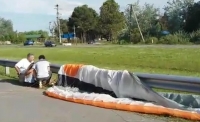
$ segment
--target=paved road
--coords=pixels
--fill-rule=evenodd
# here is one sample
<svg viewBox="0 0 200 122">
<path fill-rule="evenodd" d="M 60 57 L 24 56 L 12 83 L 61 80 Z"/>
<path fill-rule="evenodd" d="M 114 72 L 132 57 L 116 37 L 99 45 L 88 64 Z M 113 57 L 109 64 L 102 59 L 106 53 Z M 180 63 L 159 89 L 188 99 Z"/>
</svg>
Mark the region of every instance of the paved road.
<svg viewBox="0 0 200 122">
<path fill-rule="evenodd" d="M 103 45 L 99 44 L 101 45 L 89 44 L 84 44 L 80 45 L 66 46 L 57 45 L 59 46 L 56 47 L 52 47 L 55 48 L 87 48 L 102 47 L 116 47 L 114 46 L 122 47 L 137 48 L 200 48 L 200 45 Z M 48 48 L 50 47 L 45 47 L 42 45 L 27 46 L 19 45 L 0 45 L 1 48 L 10 48 L 8 47 L 13 48 Z"/>
<path fill-rule="evenodd" d="M 11 84 L 13 82 L 8 82 L 8 79 L 6 83 L 5 80 L 1 80 L 0 83 L 0 122 L 164 122 L 162 121 L 157 118 L 134 113 L 118 111 L 104 109 L 95 107 L 77 104 L 59 100 L 47 97 L 42 94 L 43 91 L 37 89 L 19 86 Z"/>
</svg>

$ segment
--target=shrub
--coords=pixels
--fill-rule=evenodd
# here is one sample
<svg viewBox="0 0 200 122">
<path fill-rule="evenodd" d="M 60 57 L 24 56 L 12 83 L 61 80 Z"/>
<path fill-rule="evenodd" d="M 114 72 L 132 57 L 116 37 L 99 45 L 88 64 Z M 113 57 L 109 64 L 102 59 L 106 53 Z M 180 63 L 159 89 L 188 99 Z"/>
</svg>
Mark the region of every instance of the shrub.
<svg viewBox="0 0 200 122">
<path fill-rule="evenodd" d="M 158 38 L 156 37 L 148 37 L 145 41 L 146 44 L 157 44 L 158 42 Z"/>
<path fill-rule="evenodd" d="M 176 33 L 161 37 L 158 43 L 161 44 L 186 44 L 190 43 L 190 39 L 187 33 L 186 33 L 182 31 L 178 31 L 180 32 L 176 32 Z"/>
<path fill-rule="evenodd" d="M 196 44 L 200 44 L 200 30 L 198 30 L 196 31 L 191 33 L 190 36 L 191 39 L 190 40 L 191 42 Z"/>
</svg>

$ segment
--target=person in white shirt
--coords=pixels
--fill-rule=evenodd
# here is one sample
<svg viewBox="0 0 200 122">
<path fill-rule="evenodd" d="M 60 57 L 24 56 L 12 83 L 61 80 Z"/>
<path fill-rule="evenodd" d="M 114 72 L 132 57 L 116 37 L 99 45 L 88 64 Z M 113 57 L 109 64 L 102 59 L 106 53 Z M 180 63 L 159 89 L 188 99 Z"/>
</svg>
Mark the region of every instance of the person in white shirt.
<svg viewBox="0 0 200 122">
<path fill-rule="evenodd" d="M 32 83 L 34 82 L 33 71 L 31 69 L 33 65 L 34 61 L 34 55 L 30 53 L 28 53 L 27 56 L 27 58 L 24 58 L 19 61 L 15 66 L 15 71 L 16 69 L 17 74 L 19 77 L 19 81 L 22 82 L 28 83 Z"/>
<path fill-rule="evenodd" d="M 39 61 L 38 61 L 33 65 L 32 69 L 33 69 L 36 80 L 37 81 L 41 81 L 46 82 L 43 84 L 49 84 L 52 74 L 52 72 L 50 70 L 50 62 L 49 62 L 46 60 L 44 55 L 40 55 L 39 57 Z"/>
</svg>

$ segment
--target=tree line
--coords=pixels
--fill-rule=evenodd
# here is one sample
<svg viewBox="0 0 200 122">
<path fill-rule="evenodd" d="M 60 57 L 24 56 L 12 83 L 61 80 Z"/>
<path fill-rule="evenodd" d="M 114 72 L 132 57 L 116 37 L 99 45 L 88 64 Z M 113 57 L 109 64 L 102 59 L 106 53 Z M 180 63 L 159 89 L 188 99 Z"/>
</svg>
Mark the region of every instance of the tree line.
<svg viewBox="0 0 200 122">
<path fill-rule="evenodd" d="M 200 23 L 200 2 L 194 2 L 194 0 L 172 0 L 167 2 L 163 9 L 157 8 L 152 4 L 145 3 L 143 6 L 139 6 L 139 1 L 126 6 L 125 11 L 120 11 L 120 5 L 114 0 L 107 0 L 101 5 L 99 13 L 92 8 L 87 5 L 77 6 L 74 10 L 71 16 L 67 19 L 61 19 L 60 21 L 61 29 L 62 33 L 72 33 L 76 30 L 76 35 L 84 42 L 90 41 L 99 38 L 103 38 L 110 42 L 117 43 L 131 43 L 135 44 L 140 43 L 152 43 L 175 44 L 200 43 L 200 29 L 199 31 Z M 145 38 L 142 41 L 142 35 Z M 55 29 L 56 34 L 58 29 Z M 167 32 L 169 34 L 164 34 Z"/>
<path fill-rule="evenodd" d="M 36 31 L 20 32 L 14 31 L 12 22 L 11 20 L 7 20 L 3 18 L 0 18 L 0 42 L 9 41 L 12 43 L 18 44 L 16 43 L 22 43 L 26 41 L 27 40 L 26 35 L 41 35 L 42 38 L 48 38 L 48 32 L 41 30 Z"/>
<path fill-rule="evenodd" d="M 171 0 L 165 5 L 163 9 L 158 8 L 151 4 L 145 3 L 143 6 L 139 5 L 139 1 L 133 3 L 126 6 L 124 11 L 120 11 L 120 5 L 114 0 L 106 0 L 99 9 L 99 12 L 95 11 L 93 8 L 86 5 L 75 7 L 71 15 L 68 19 L 60 19 L 60 25 L 62 34 L 72 33 L 76 32 L 76 36 L 80 39 L 81 42 L 86 42 L 101 38 L 113 43 L 127 44 L 131 43 L 134 44 L 143 43 L 150 44 L 148 43 L 173 44 L 185 44 L 192 43 L 196 44 L 200 43 L 200 6 L 200 2 L 194 2 L 194 0 Z M 12 21 L 0 18 L 0 41 L 10 41 L 13 43 L 20 43 L 26 40 L 25 35 L 34 34 L 42 34 L 44 38 L 48 36 L 48 32 L 40 30 L 41 31 L 33 31 L 20 33 L 13 30 Z M 58 38 L 58 32 L 56 27 L 54 31 Z"/>
</svg>

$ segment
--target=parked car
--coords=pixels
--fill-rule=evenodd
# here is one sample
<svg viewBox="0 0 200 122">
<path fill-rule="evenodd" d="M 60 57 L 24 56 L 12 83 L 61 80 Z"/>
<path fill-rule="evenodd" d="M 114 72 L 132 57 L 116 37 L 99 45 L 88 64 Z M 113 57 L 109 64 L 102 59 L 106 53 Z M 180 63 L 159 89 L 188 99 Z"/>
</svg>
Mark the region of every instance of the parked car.
<svg viewBox="0 0 200 122">
<path fill-rule="evenodd" d="M 34 45 L 34 41 L 32 40 L 26 40 L 28 41 L 24 42 L 24 46 Z"/>
<path fill-rule="evenodd" d="M 45 41 L 44 45 L 46 46 L 44 47 L 55 47 L 56 46 L 55 42 L 51 41 Z"/>
</svg>

